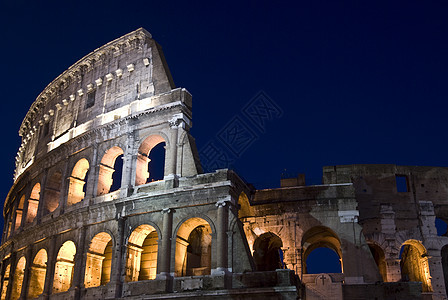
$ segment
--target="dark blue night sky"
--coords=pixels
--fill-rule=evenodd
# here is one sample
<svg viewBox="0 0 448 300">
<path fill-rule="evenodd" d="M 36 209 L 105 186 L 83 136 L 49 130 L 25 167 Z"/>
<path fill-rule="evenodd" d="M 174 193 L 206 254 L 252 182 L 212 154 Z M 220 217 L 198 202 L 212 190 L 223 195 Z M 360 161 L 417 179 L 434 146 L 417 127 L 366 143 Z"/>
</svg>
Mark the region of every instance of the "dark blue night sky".
<svg viewBox="0 0 448 300">
<path fill-rule="evenodd" d="M 20 143 L 17 131 L 28 109 L 40 92 L 56 77 L 79 59 L 106 43 L 140 27 L 147 29 L 162 46 L 176 85 L 188 89 L 193 95 L 193 133 L 199 149 L 203 149 L 212 142 L 222 143 L 222 132 L 235 121 L 247 125 L 250 138 L 235 153 L 228 149 L 233 167 L 249 182 L 258 187 L 278 187 L 282 174 L 306 173 L 308 184 L 320 183 L 322 165 L 369 163 L 393 163 L 403 165 L 425 165 L 448 166 L 447 118 L 448 80 L 448 1 L 299 1 L 295 2 L 263 1 L 230 2 L 192 1 L 179 2 L 149 1 L 0 1 L 1 58 L 0 80 L 3 116 L 0 120 L 3 134 L 0 197 L 5 198 L 13 182 L 14 158 Z M 279 110 L 260 128 L 248 119 L 244 109 L 261 90 Z"/>
</svg>

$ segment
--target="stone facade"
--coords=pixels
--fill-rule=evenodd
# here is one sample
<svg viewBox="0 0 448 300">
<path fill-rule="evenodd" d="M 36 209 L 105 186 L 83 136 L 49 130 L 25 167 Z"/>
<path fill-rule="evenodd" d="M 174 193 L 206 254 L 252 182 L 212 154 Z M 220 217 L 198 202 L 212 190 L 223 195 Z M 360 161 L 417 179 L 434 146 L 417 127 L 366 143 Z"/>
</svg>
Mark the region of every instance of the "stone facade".
<svg viewBox="0 0 448 300">
<path fill-rule="evenodd" d="M 304 176 L 282 180 L 280 189 L 257 190 L 243 181 L 235 172 L 225 169 L 203 174 L 194 140 L 189 132 L 192 125 L 192 98 L 186 89 L 175 87 L 160 47 L 144 29 L 139 29 L 101 47 L 78 61 L 46 87 L 31 107 L 20 128 L 22 143 L 16 158 L 15 180 L 5 202 L 4 213 L 5 223 L 0 251 L 1 299 L 160 299 L 164 298 L 279 299 L 446 299 L 445 275 L 448 271 L 448 238 L 437 234 L 435 220 L 447 221 L 448 169 L 386 165 L 361 165 L 324 167 L 323 185 L 306 186 Z M 332 249 L 339 258 L 343 270 L 339 273 L 308 274 L 307 263 L 308 254 L 321 247 Z M 397 187 L 397 182 L 405 182 L 404 189 Z"/>
</svg>

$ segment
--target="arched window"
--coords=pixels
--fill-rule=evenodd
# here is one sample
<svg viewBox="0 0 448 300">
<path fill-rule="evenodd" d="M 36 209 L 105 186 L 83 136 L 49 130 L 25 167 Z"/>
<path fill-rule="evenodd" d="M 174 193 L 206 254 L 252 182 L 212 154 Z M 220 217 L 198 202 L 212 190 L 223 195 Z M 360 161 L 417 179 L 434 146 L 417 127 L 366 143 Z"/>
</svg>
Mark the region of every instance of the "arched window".
<svg viewBox="0 0 448 300">
<path fill-rule="evenodd" d="M 407 240 L 401 248 L 400 253 L 400 263 L 402 278 L 403 281 L 407 281 L 422 282 L 422 292 L 431 292 L 432 288 L 430 272 L 428 262 L 428 255 L 426 249 L 419 241 L 413 240 Z"/>
<path fill-rule="evenodd" d="M 157 258 L 158 246 L 157 242 L 158 238 L 158 234 L 152 226 L 144 224 L 137 227 L 131 234 L 129 238 L 128 245 L 126 265 L 126 281 L 133 281 L 150 280 L 155 278 L 157 270 Z"/>
<path fill-rule="evenodd" d="M 61 247 L 58 252 L 57 259 L 56 257 L 55 271 L 53 283 L 53 293 L 57 293 L 67 291 L 71 286 L 73 277 L 74 263 L 74 259 L 76 252 L 76 248 L 75 244 L 71 241 L 66 241 Z"/>
<path fill-rule="evenodd" d="M 121 180 L 123 160 L 123 150 L 120 148 L 115 146 L 107 151 L 104 155 L 99 166 L 99 171 L 98 184 L 97 195 L 101 195 L 109 193 L 119 189 L 121 185 Z"/>
<path fill-rule="evenodd" d="M 302 248 L 303 252 L 302 263 L 303 261 L 302 271 L 304 274 L 317 273 L 335 273 L 342 272 L 342 254 L 340 241 L 336 234 L 329 228 L 321 226 L 316 226 L 307 231 L 302 238 Z"/>
<path fill-rule="evenodd" d="M 21 225 L 23 213 L 24 206 L 25 200 L 25 195 L 22 195 L 18 204 L 18 206 L 16 210 L 15 221 L 15 230 L 19 229 Z"/>
<path fill-rule="evenodd" d="M 138 153 L 137 159 L 136 176 L 135 185 L 141 185 L 149 182 L 158 180 L 163 179 L 164 175 L 164 171 L 165 157 L 165 140 L 161 136 L 157 135 L 152 135 L 145 139 L 139 148 Z M 152 154 L 157 154 L 154 158 Z M 155 166 L 159 166 L 158 168 Z"/>
<path fill-rule="evenodd" d="M 87 253 L 87 257 L 84 284 L 86 288 L 99 286 L 104 285 L 110 281 L 111 270 L 112 248 L 112 239 L 110 235 L 106 232 L 102 232 L 95 235 L 90 244 L 89 249 Z"/>
<path fill-rule="evenodd" d="M 175 276 L 184 276 L 207 275 L 211 273 L 211 261 L 212 231 L 208 222 L 200 218 L 191 218 L 184 222 L 179 228 L 176 239 L 175 262 Z"/>
<path fill-rule="evenodd" d="M 69 178 L 69 189 L 67 203 L 68 205 L 72 205 L 79 202 L 83 200 L 85 196 L 85 185 L 87 181 L 88 176 L 87 175 L 89 168 L 89 162 L 84 158 L 78 161 L 75 165 L 72 172 L 71 176 Z"/>
<path fill-rule="evenodd" d="M 258 271 L 270 271 L 284 268 L 283 257 L 283 253 L 281 249 L 283 245 L 281 239 L 276 235 L 270 232 L 261 235 L 255 239 L 253 248 L 254 250 L 253 255 L 257 270 Z"/>
<path fill-rule="evenodd" d="M 4 300 L 6 299 L 6 295 L 9 282 L 10 272 L 10 265 L 9 263 L 6 267 L 2 278 L 3 278 L 2 288 L 1 293 L 0 300 Z"/>
<path fill-rule="evenodd" d="M 26 260 L 24 256 L 23 256 L 18 260 L 16 269 L 14 275 L 13 283 L 12 288 L 11 299 L 19 299 L 21 294 L 23 281 L 26 262 Z"/>
<path fill-rule="evenodd" d="M 61 191 L 62 177 L 62 173 L 58 171 L 55 171 L 49 178 L 46 184 L 45 189 L 45 193 L 44 206 L 45 210 L 44 212 L 45 214 L 53 212 L 59 205 Z"/>
<path fill-rule="evenodd" d="M 30 280 L 29 283 L 28 298 L 35 298 L 42 294 L 44 289 L 45 280 L 47 264 L 47 253 L 45 249 L 41 249 L 35 256 L 31 268 Z"/>
<path fill-rule="evenodd" d="M 37 214 L 38 207 L 40 198 L 40 193 L 41 187 L 39 183 L 36 183 L 33 188 L 31 192 L 30 198 L 28 200 L 28 204 L 26 222 L 31 224 L 34 220 Z"/>
</svg>

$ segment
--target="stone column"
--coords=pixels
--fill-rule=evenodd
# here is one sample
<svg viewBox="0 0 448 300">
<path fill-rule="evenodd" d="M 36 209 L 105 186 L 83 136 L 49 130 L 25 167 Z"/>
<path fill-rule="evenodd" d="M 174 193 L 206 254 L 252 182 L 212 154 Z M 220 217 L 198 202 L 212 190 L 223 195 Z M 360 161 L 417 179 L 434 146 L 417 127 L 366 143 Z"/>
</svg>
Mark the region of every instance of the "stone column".
<svg viewBox="0 0 448 300">
<path fill-rule="evenodd" d="M 37 224 L 39 224 L 41 223 L 41 219 L 45 212 L 45 207 L 44 203 L 45 195 L 45 188 L 47 184 L 48 170 L 49 169 L 45 169 L 42 182 L 40 191 L 38 207 L 35 219 L 37 220 Z"/>
<path fill-rule="evenodd" d="M 21 298 L 26 299 L 28 298 L 28 293 L 30 277 L 32 262 L 33 264 L 32 257 L 33 244 L 32 244 L 27 247 L 25 254 L 26 262 L 24 276 L 22 285 Z"/>
<path fill-rule="evenodd" d="M 111 295 L 111 298 L 121 298 L 123 281 L 121 280 L 124 276 L 125 272 L 125 265 L 123 262 L 123 256 L 126 255 L 126 247 L 124 244 L 124 237 L 125 225 L 126 223 L 124 218 L 120 217 L 117 221 L 118 224 L 117 229 L 116 240 L 116 244 L 113 248 L 113 252 L 111 276 L 110 284 L 113 286 L 114 291 L 114 295 Z M 121 211 L 121 206 L 117 206 L 117 211 Z"/>
<path fill-rule="evenodd" d="M 431 284 L 434 294 L 438 296 L 442 299 L 446 297 L 445 281 L 444 278 L 442 262 L 442 258 L 439 251 L 435 249 L 433 250 L 428 250 L 428 255 L 427 257 L 428 261 L 427 261 L 429 269 L 429 274 L 427 274 Z"/>
<path fill-rule="evenodd" d="M 171 251 L 172 233 L 172 229 L 173 217 L 172 210 L 168 208 L 162 210 L 163 218 L 162 239 L 162 243 L 161 248 L 158 252 L 161 257 L 160 264 L 159 272 L 158 273 L 162 276 L 168 277 L 170 273 L 170 265 Z"/>
<path fill-rule="evenodd" d="M 225 273 L 227 270 L 227 239 L 228 215 L 228 206 L 226 201 L 222 200 L 216 203 L 217 208 L 217 215 L 216 234 L 217 238 L 216 245 L 217 243 L 216 251 L 216 255 L 217 259 L 216 260 L 217 266 L 216 271 L 220 272 L 224 271 Z"/>
<path fill-rule="evenodd" d="M 121 198 L 130 196 L 132 192 L 132 186 L 134 186 L 135 182 L 136 171 L 137 155 L 134 151 L 135 145 L 134 147 L 135 140 L 133 132 L 127 134 L 127 142 L 125 150 L 124 148 L 122 174 L 120 193 Z"/>
<path fill-rule="evenodd" d="M 75 299 L 81 299 L 81 295 L 80 290 L 83 288 L 85 271 L 85 265 L 86 261 L 85 256 L 86 250 L 85 252 L 86 227 L 81 227 L 79 235 L 77 248 L 74 261 L 75 261 L 73 277 L 73 281 L 72 288 L 75 289 Z"/>
<path fill-rule="evenodd" d="M 390 282 L 396 282 L 400 281 L 402 276 L 401 277 L 400 259 L 390 258 L 386 258 L 385 261 L 386 261 L 386 265 L 387 281 Z"/>
<path fill-rule="evenodd" d="M 170 155 L 169 160 L 170 158 L 170 164 L 167 166 L 166 175 L 174 177 L 177 175 L 177 159 L 178 137 L 178 127 L 181 121 L 176 118 L 173 118 L 173 119 L 169 121 L 170 131 Z"/>
<path fill-rule="evenodd" d="M 95 143 L 93 143 L 93 152 L 90 163 L 88 172 L 89 174 L 87 180 L 85 180 L 86 188 L 85 198 L 89 199 L 89 202 L 92 203 L 92 199 L 97 196 L 96 195 L 97 191 L 96 190 L 98 175 L 98 170 L 97 166 L 99 163 L 97 162 L 98 150 L 98 145 Z M 85 200 L 84 198 L 83 201 Z"/>
<path fill-rule="evenodd" d="M 16 258 L 17 254 L 16 252 L 12 252 L 11 254 L 10 261 L 10 270 L 9 281 L 6 294 L 6 299 L 11 299 L 12 290 L 14 283 L 15 272 L 16 270 L 17 264 L 17 260 Z"/>
<path fill-rule="evenodd" d="M 52 236 L 50 239 L 47 263 L 47 272 L 46 270 L 44 289 L 43 293 L 44 299 L 48 299 L 52 292 L 53 282 L 54 279 L 55 265 L 57 257 L 56 241 L 56 237 Z"/>
</svg>

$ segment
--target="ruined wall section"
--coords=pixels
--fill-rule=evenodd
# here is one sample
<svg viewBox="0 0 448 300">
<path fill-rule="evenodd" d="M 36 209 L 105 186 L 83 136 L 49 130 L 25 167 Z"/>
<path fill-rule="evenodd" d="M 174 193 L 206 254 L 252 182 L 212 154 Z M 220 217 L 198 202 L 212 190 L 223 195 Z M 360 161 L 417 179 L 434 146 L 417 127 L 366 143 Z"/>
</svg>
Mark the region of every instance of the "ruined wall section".
<svg viewBox="0 0 448 300">
<path fill-rule="evenodd" d="M 306 248 L 325 244 L 336 252 L 342 261 L 345 279 L 346 283 L 357 282 L 375 282 L 379 280 L 379 275 L 376 271 L 375 262 L 368 251 L 366 242 L 361 233 L 362 228 L 357 224 L 357 203 L 354 197 L 354 192 L 352 184 L 291 187 L 256 191 L 248 205 L 240 203 L 243 209 L 240 215 L 251 251 L 255 252 L 254 246 L 257 239 L 268 233 L 273 233 L 281 239 L 286 267 L 295 271 L 302 280 L 302 275 L 306 273 L 304 269 L 306 256 L 311 251 Z M 363 261 L 363 266 L 359 266 L 355 261 Z M 333 237 L 328 239 L 330 232 Z"/>
</svg>

